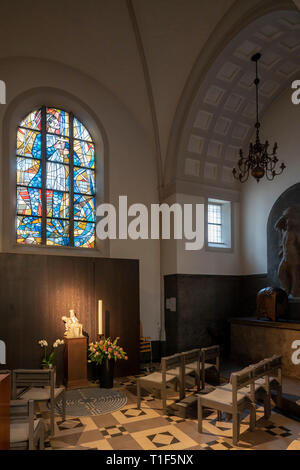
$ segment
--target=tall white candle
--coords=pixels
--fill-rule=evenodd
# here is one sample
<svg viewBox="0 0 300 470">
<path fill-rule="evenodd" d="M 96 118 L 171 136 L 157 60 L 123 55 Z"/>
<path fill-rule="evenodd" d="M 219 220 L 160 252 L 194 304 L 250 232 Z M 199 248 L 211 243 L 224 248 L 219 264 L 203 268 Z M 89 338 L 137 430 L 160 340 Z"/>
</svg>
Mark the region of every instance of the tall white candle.
<svg viewBox="0 0 300 470">
<path fill-rule="evenodd" d="M 102 300 L 98 300 L 98 334 L 101 335 L 103 334 L 102 323 Z"/>
</svg>

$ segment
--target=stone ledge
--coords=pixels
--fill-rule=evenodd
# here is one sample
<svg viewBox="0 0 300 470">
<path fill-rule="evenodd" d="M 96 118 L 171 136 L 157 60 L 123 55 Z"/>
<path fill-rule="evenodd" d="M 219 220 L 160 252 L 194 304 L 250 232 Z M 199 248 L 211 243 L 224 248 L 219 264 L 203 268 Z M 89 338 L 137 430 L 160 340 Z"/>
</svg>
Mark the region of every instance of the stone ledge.
<svg viewBox="0 0 300 470">
<path fill-rule="evenodd" d="M 300 322 L 290 321 L 285 320 L 281 321 L 274 322 L 269 320 L 258 319 L 254 317 L 239 317 L 235 318 L 231 318 L 229 321 L 233 324 L 239 324 L 255 326 L 262 327 L 274 328 L 292 330 L 300 331 Z"/>
</svg>

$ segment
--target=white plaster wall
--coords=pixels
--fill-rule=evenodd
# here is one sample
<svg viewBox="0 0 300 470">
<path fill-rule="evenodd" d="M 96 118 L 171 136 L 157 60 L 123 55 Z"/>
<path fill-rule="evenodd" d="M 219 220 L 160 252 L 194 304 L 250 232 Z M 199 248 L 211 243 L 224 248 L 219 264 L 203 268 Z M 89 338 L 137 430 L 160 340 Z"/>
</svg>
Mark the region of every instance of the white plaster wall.
<svg viewBox="0 0 300 470">
<path fill-rule="evenodd" d="M 278 154 L 280 159 L 284 161 L 287 167 L 283 174 L 277 177 L 271 182 L 264 180 L 257 183 L 251 178 L 247 183 L 243 185 L 241 211 L 242 259 L 243 274 L 258 274 L 267 272 L 267 223 L 269 214 L 272 207 L 280 195 L 287 189 L 300 181 L 300 143 L 299 136 L 300 114 L 300 106 L 293 105 L 291 101 L 291 96 L 292 90 L 289 88 L 274 102 L 262 119 L 262 137 L 269 140 L 273 146 L 274 140 L 278 141 L 279 149 Z"/>
<path fill-rule="evenodd" d="M 232 252 L 207 251 L 204 246 L 201 250 L 190 251 L 186 250 L 185 246 L 186 240 L 177 240 L 163 241 L 162 248 L 164 252 L 163 256 L 167 259 L 162 266 L 163 274 L 205 274 L 228 275 L 239 275 L 241 271 L 240 260 L 240 247 L 239 224 L 239 203 L 233 202 L 233 228 L 233 247 Z M 203 204 L 205 201 L 204 197 L 184 194 L 176 194 L 176 198 L 172 198 L 172 202 L 177 201 L 183 208 L 183 204 Z M 173 256 L 172 261 L 169 257 Z"/>
</svg>

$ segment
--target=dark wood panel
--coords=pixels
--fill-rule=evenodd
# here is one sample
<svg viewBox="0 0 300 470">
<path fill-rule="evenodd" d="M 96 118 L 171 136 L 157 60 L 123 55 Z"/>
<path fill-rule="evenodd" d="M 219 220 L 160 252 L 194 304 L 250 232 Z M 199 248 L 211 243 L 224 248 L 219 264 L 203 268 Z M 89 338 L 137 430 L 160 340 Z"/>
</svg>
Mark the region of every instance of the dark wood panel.
<svg viewBox="0 0 300 470">
<path fill-rule="evenodd" d="M 94 288 L 94 264 L 93 259 L 86 258 L 51 256 L 47 256 L 47 274 L 48 296 L 48 308 L 47 317 L 45 320 L 49 337 L 51 331 L 51 342 L 58 338 L 62 338 L 65 330 L 64 324 L 61 318 L 64 315 L 69 316 L 69 310 L 73 309 L 83 327 L 85 333 L 89 336 L 95 327 L 94 323 L 95 319 Z M 59 348 L 57 366 L 58 364 L 57 375 L 61 382 L 63 375 L 63 348 Z"/>
<path fill-rule="evenodd" d="M 42 352 L 37 340 L 46 338 L 50 345 L 56 338 L 62 338 L 64 331 L 64 324 L 60 317 L 67 315 L 70 309 L 74 309 L 90 340 L 96 339 L 97 329 L 97 299 L 103 299 L 105 308 L 111 314 L 111 336 L 120 336 L 123 347 L 128 352 L 130 360 L 115 369 L 117 375 L 138 372 L 139 322 L 139 268 L 137 260 L 124 260 L 38 255 L 12 254 L 0 254 L 0 339 L 4 340 L 7 346 L 7 364 L 4 368 L 31 368 L 40 367 Z M 63 348 L 58 348 L 57 353 L 57 380 L 60 384 L 63 379 Z"/>
<path fill-rule="evenodd" d="M 37 341 L 47 334 L 46 323 L 48 307 L 48 295 L 46 269 L 46 258 L 42 256 L 6 254 L 0 254 L 0 314 L 1 318 L 0 327 L 0 338 L 5 341 L 7 349 L 7 363 L 13 367 L 38 367 L 40 364 L 40 359 L 41 351 Z"/>
<path fill-rule="evenodd" d="M 127 260 L 97 259 L 95 266 L 95 292 L 96 300 L 102 299 L 103 303 L 103 314 L 106 318 L 106 330 L 109 326 L 109 330 L 105 332 L 112 337 L 120 336 L 120 344 L 128 354 L 129 360 L 117 362 L 115 372 L 117 376 L 130 375 L 138 373 L 139 367 L 139 298 L 139 263 L 135 260 Z M 109 319 L 109 325 L 107 323 Z"/>
<path fill-rule="evenodd" d="M 0 450 L 10 450 L 10 375 L 1 374 L 0 377 Z"/>
</svg>

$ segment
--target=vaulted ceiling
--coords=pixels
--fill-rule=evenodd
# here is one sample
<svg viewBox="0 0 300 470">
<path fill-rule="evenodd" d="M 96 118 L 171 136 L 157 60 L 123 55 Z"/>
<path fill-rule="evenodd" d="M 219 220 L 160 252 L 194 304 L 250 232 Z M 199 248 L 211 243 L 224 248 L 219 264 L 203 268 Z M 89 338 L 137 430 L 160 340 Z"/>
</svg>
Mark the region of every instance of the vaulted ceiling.
<svg viewBox="0 0 300 470">
<path fill-rule="evenodd" d="M 250 57 L 257 52 L 262 52 L 259 73 L 261 79 L 259 96 L 261 116 L 286 87 L 291 85 L 293 78 L 300 77 L 300 11 L 279 11 L 261 17 L 250 24 L 234 37 L 218 56 L 199 85 L 183 127 L 176 162 L 176 178 L 227 188 L 240 188 L 240 183 L 236 183 L 232 175 L 232 168 L 238 159 L 240 147 L 247 151 L 250 140 L 253 136 L 256 117 L 254 80 L 255 76 L 255 66 Z"/>
<path fill-rule="evenodd" d="M 252 132 L 253 118 L 253 69 L 249 59 L 253 51 L 262 50 L 263 56 L 261 98 L 263 112 L 298 71 L 300 34 L 299 14 L 292 0 L 87 0 L 54 0 L 50 2 L 14 0 L 13 2 L 2 2 L 0 22 L 0 58 L 40 58 L 61 63 L 80 71 L 97 81 L 119 99 L 130 112 L 148 138 L 157 163 L 158 187 L 162 187 L 176 180 L 222 187 L 233 187 L 230 173 L 238 147 L 247 145 Z M 222 50 L 212 50 L 216 37 Z M 16 80 L 23 80 L 21 68 Z"/>
</svg>

